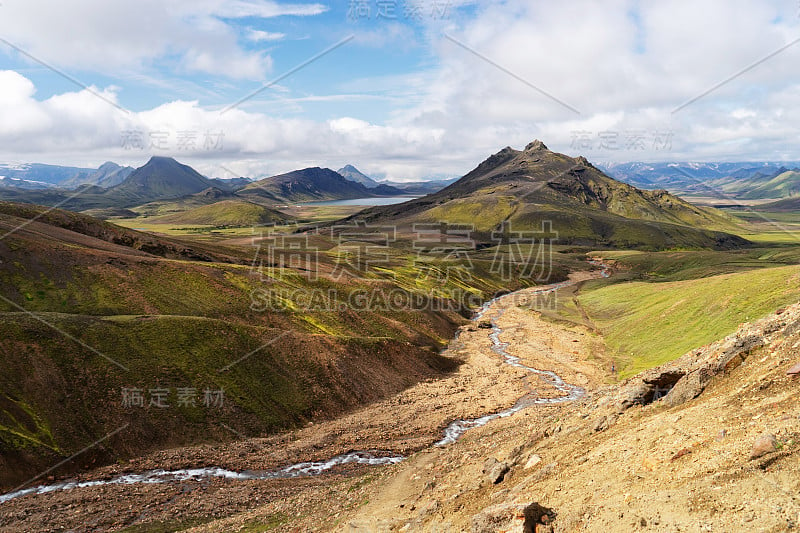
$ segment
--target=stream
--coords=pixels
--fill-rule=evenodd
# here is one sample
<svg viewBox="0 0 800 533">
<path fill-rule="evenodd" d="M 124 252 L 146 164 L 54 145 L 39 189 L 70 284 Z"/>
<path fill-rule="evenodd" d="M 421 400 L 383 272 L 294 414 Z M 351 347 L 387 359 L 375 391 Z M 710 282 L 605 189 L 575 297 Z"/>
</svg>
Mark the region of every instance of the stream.
<svg viewBox="0 0 800 533">
<path fill-rule="evenodd" d="M 385 452 L 356 451 L 336 456 L 327 460 L 296 463 L 274 471 L 248 471 L 238 472 L 216 467 L 209 467 L 168 471 L 159 469 L 139 474 L 125 474 L 109 480 L 79 481 L 70 481 L 48 485 L 42 485 L 14 491 L 0 495 L 0 504 L 21 496 L 32 494 L 41 494 L 78 488 L 107 485 L 123 485 L 191 481 L 198 481 L 211 478 L 222 478 L 236 480 L 254 480 L 287 479 L 320 475 L 339 465 L 354 464 L 381 466 L 396 464 L 404 460 L 404 455 L 389 455 Z M 555 372 L 536 369 L 523 364 L 520 358 L 506 352 L 509 345 L 498 338 L 503 332 L 496 322 L 506 310 L 500 308 L 491 322 L 492 331 L 489 335 L 492 351 L 502 357 L 505 363 L 532 372 L 564 394 L 554 398 L 539 398 L 530 393 L 519 399 L 512 407 L 502 411 L 473 419 L 455 420 L 445 428 L 443 438 L 434 445 L 440 447 L 454 443 L 468 430 L 483 426 L 495 419 L 508 417 L 532 405 L 565 403 L 581 398 L 585 393 L 584 388 L 564 382 Z M 520 290 L 486 301 L 473 318 L 473 322 L 479 322 L 499 300 L 516 297 Z M 534 290 L 524 289 L 535 295 L 547 294 L 575 284 L 574 280 L 545 286 Z M 609 277 L 608 267 L 597 261 L 589 262 L 602 268 L 600 276 Z"/>
</svg>

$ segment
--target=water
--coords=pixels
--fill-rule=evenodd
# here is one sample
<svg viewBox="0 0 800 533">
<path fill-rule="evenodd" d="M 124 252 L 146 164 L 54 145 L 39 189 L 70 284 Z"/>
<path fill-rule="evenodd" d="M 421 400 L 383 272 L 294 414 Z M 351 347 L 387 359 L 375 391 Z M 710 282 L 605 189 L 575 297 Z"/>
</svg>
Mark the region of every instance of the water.
<svg viewBox="0 0 800 533">
<path fill-rule="evenodd" d="M 393 205 L 417 199 L 417 197 L 373 197 L 367 198 L 313 202 L 302 203 L 298 205 L 311 206 L 361 206 L 365 207 L 374 206 L 380 206 Z"/>
<path fill-rule="evenodd" d="M 376 455 L 370 452 L 352 452 L 331 458 L 325 461 L 297 463 L 277 470 L 264 472 L 252 471 L 238 472 L 216 467 L 206 468 L 185 469 L 169 471 L 159 469 L 140 474 L 124 474 L 110 480 L 87 481 L 81 482 L 73 481 L 49 485 L 42 485 L 0 495 L 0 503 L 29 494 L 40 494 L 77 488 L 107 485 L 149 484 L 186 481 L 198 481 L 211 478 L 220 478 L 236 480 L 252 480 L 285 479 L 319 475 L 337 466 L 347 464 L 359 464 L 375 466 L 397 464 L 405 458 L 399 455 L 387 456 Z"/>
<path fill-rule="evenodd" d="M 565 394 L 555 398 L 537 398 L 529 394 L 522 397 L 511 408 L 492 414 L 485 415 L 479 418 L 453 421 L 445 430 L 444 437 L 434 445 L 443 446 L 454 443 L 467 431 L 474 428 L 483 426 L 495 419 L 509 417 L 527 407 L 538 404 L 555 404 L 573 401 L 583 396 L 586 392 L 580 387 L 566 383 L 555 372 L 540 370 L 524 365 L 519 357 L 509 354 L 506 350 L 510 344 L 500 341 L 499 336 L 503 331 L 497 324 L 497 320 L 503 315 L 504 310 L 500 309 L 492 322 L 492 332 L 489 336 L 492 343 L 491 350 L 502 357 L 505 363 L 515 367 L 521 368 L 537 375 L 554 386 L 558 390 Z M 480 320 L 495 302 L 501 299 L 514 298 L 517 293 L 507 295 L 496 298 L 484 304 L 476 315 L 475 320 Z M 534 292 L 540 294 L 546 294 L 557 290 L 571 284 L 571 282 L 562 282 Z"/>
<path fill-rule="evenodd" d="M 211 478 L 222 478 L 236 480 L 253 480 L 286 479 L 320 475 L 339 465 L 354 464 L 378 466 L 396 464 L 403 461 L 406 457 L 380 452 L 357 451 L 333 457 L 327 460 L 298 463 L 271 471 L 250 471 L 238 472 L 216 467 L 174 470 L 155 470 L 141 474 L 125 474 L 109 480 L 87 481 L 82 482 L 72 481 L 23 489 L 0 495 L 0 504 L 24 495 L 46 493 L 77 488 L 107 485 L 125 485 L 145 483 L 162 483 L 180 481 L 198 481 Z M 500 309 L 492 321 L 492 331 L 489 336 L 492 343 L 491 350 L 501 356 L 506 364 L 526 370 L 539 376 L 565 394 L 555 398 L 539 398 L 529 394 L 518 400 L 513 407 L 497 413 L 488 414 L 479 418 L 453 421 L 444 431 L 444 437 L 434 445 L 443 446 L 454 443 L 468 430 L 483 426 L 495 419 L 508 417 L 531 405 L 542 404 L 554 404 L 575 401 L 586 393 L 581 387 L 564 382 L 562 378 L 552 371 L 540 370 L 524 365 L 519 358 L 507 352 L 509 344 L 499 340 L 499 335 L 504 332 L 496 323 L 505 310 Z M 476 322 L 484 316 L 496 302 L 502 299 L 517 298 L 520 293 L 512 293 L 486 301 L 472 320 Z M 532 291 L 536 294 L 547 294 L 574 283 L 567 281 Z M 601 262 L 591 262 L 603 268 L 600 276 L 608 278 L 609 272 Z"/>
</svg>

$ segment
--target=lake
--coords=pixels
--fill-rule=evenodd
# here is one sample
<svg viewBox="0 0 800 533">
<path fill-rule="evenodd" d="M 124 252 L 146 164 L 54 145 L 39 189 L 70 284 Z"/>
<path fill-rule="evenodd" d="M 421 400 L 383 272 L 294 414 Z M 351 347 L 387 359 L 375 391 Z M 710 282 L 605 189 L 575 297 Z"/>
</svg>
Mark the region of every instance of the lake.
<svg viewBox="0 0 800 533">
<path fill-rule="evenodd" d="M 313 206 L 381 206 L 397 204 L 416 199 L 418 197 L 370 197 L 372 198 L 367 198 L 340 200 L 313 202 L 307 202 L 298 205 Z"/>
</svg>

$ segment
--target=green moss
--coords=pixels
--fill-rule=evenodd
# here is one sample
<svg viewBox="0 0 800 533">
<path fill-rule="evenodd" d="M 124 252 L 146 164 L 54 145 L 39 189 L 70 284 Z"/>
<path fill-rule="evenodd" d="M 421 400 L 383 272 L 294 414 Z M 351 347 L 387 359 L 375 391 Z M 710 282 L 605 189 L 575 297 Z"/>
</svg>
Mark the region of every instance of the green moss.
<svg viewBox="0 0 800 533">
<path fill-rule="evenodd" d="M 170 533 L 182 531 L 208 523 L 214 520 L 213 516 L 206 518 L 193 518 L 182 520 L 174 520 L 151 522 L 129 526 L 119 530 L 122 533 Z"/>
<path fill-rule="evenodd" d="M 240 527 L 239 531 L 246 533 L 259 533 L 267 531 L 271 531 L 276 529 L 290 521 L 288 515 L 281 513 L 276 513 L 260 519 L 252 520 L 247 522 Z"/>
<path fill-rule="evenodd" d="M 8 395 L 3 395 L 2 403 L 8 407 L 0 409 L 0 441 L 14 449 L 21 449 L 40 446 L 59 452 L 59 448 L 54 439 L 50 428 L 46 421 L 36 414 L 33 408 L 22 400 L 14 399 Z M 10 409 L 13 405 L 14 409 Z"/>
</svg>

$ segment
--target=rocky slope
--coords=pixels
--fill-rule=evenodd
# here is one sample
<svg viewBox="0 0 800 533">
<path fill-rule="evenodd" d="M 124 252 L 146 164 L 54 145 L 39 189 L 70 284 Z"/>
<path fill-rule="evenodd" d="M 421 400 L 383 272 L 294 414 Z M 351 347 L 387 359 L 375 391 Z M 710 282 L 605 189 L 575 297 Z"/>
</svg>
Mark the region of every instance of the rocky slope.
<svg viewBox="0 0 800 533">
<path fill-rule="evenodd" d="M 800 457 L 800 407 L 796 404 L 800 385 L 796 378 L 800 332 L 800 305 L 793 305 L 761 321 L 742 325 L 734 335 L 693 351 L 673 362 L 614 386 L 599 390 L 575 405 L 545 409 L 477 431 L 449 449 L 431 451 L 402 465 L 369 495 L 370 503 L 352 515 L 351 523 L 382 523 L 396 529 L 411 523 L 422 525 L 447 524 L 455 531 L 739 531 L 743 530 L 782 531 L 796 528 L 800 518 L 798 501 Z M 420 480 L 400 491 L 396 481 L 402 477 Z"/>
</svg>

